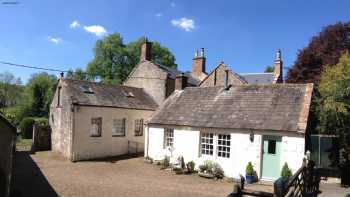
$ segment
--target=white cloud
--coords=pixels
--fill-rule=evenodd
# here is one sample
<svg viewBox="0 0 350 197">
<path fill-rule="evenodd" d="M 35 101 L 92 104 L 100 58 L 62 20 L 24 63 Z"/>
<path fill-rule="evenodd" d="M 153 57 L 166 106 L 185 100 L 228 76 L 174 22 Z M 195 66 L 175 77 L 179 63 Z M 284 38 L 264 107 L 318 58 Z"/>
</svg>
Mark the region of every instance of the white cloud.
<svg viewBox="0 0 350 197">
<path fill-rule="evenodd" d="M 176 4 L 173 2 L 171 2 L 170 6 L 172 7 L 176 7 Z"/>
<path fill-rule="evenodd" d="M 80 23 L 76 20 L 75 20 L 70 24 L 70 28 L 76 28 L 80 27 Z"/>
<path fill-rule="evenodd" d="M 171 20 L 171 24 L 174 26 L 182 29 L 189 32 L 190 31 L 194 30 L 195 28 L 195 21 L 193 19 L 189 19 L 185 17 L 184 17 L 180 19 L 175 19 Z"/>
<path fill-rule="evenodd" d="M 54 37 L 48 36 L 48 40 L 53 43 L 56 44 L 58 44 L 62 42 L 63 40 L 62 39 L 58 37 Z"/>
<path fill-rule="evenodd" d="M 154 15 L 157 17 L 162 17 L 164 15 L 162 13 L 158 13 Z"/>
<path fill-rule="evenodd" d="M 99 37 L 101 36 L 105 36 L 103 35 L 107 34 L 107 30 L 102 26 L 98 25 L 93 25 L 89 26 L 84 26 L 85 31 L 89 32 L 90 33 L 94 34 Z"/>
</svg>

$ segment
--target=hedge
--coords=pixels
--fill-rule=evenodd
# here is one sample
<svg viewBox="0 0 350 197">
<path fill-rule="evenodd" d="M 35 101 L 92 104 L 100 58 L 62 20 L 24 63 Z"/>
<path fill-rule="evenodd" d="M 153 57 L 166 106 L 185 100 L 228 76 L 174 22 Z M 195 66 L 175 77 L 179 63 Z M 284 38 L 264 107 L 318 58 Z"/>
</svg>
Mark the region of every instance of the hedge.
<svg viewBox="0 0 350 197">
<path fill-rule="evenodd" d="M 21 129 L 21 134 L 23 139 L 32 139 L 33 129 L 33 125 L 36 124 L 37 124 L 42 127 L 49 127 L 49 122 L 47 118 L 39 118 L 31 117 L 27 117 L 23 119 L 22 120 L 19 125 L 20 131 Z"/>
</svg>

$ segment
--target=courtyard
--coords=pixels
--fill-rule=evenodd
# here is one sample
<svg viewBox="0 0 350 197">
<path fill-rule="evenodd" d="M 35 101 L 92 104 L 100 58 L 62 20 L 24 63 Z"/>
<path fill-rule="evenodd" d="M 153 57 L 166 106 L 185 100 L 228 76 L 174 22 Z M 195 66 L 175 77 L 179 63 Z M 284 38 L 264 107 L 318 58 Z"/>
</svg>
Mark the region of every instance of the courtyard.
<svg viewBox="0 0 350 197">
<path fill-rule="evenodd" d="M 96 196 L 104 197 L 111 196 L 209 196 L 227 196 L 232 190 L 232 183 L 222 180 L 213 180 L 201 178 L 196 175 L 176 175 L 168 170 L 160 170 L 160 166 L 144 163 L 143 157 L 126 158 L 121 157 L 100 161 L 88 161 L 72 163 L 51 152 L 38 152 L 32 156 L 26 151 L 21 151 L 16 153 L 16 159 L 14 177 L 14 184 L 15 196 L 23 197 L 28 196 Z"/>
</svg>

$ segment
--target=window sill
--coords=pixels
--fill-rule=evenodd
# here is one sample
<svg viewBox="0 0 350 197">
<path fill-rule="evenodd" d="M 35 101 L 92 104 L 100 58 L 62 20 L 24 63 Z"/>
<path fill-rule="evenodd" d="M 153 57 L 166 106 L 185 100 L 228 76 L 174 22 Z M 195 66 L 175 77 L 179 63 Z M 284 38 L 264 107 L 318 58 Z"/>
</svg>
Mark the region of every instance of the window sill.
<svg viewBox="0 0 350 197">
<path fill-rule="evenodd" d="M 103 137 L 101 135 L 99 136 L 89 136 L 93 138 L 98 138 Z"/>
<path fill-rule="evenodd" d="M 112 137 L 125 137 L 125 135 L 112 135 Z"/>
</svg>

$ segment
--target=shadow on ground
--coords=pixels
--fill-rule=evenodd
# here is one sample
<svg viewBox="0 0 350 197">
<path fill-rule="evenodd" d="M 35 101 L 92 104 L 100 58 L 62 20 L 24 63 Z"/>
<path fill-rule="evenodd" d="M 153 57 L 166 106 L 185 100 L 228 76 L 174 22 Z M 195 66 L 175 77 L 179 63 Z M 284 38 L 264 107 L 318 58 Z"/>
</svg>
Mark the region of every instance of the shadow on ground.
<svg viewBox="0 0 350 197">
<path fill-rule="evenodd" d="M 41 196 L 50 197 L 56 197 L 59 195 L 55 191 L 39 168 L 33 160 L 30 155 L 28 151 L 17 151 L 15 157 L 12 187 L 11 197 L 37 197 Z"/>
<path fill-rule="evenodd" d="M 115 163 L 122 160 L 125 160 L 134 158 L 143 157 L 144 154 L 142 153 L 136 153 L 134 154 L 128 154 L 116 156 L 108 157 L 93 159 L 78 161 L 81 162 L 85 162 L 89 161 L 100 162 Z"/>
</svg>

